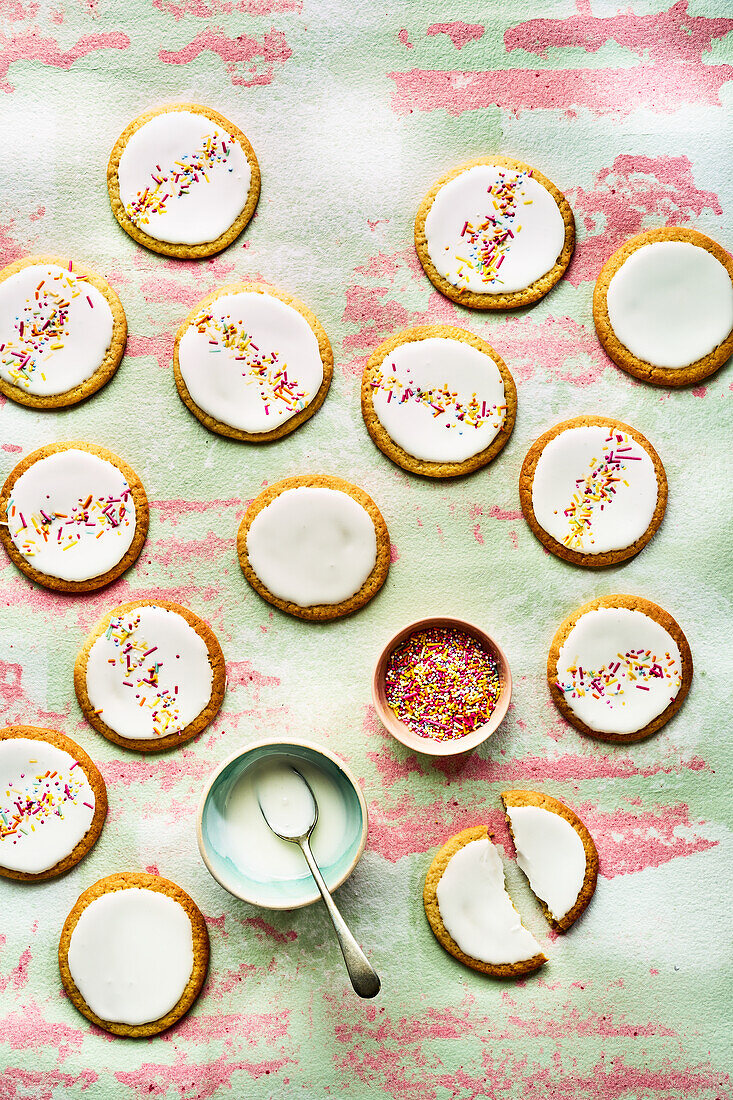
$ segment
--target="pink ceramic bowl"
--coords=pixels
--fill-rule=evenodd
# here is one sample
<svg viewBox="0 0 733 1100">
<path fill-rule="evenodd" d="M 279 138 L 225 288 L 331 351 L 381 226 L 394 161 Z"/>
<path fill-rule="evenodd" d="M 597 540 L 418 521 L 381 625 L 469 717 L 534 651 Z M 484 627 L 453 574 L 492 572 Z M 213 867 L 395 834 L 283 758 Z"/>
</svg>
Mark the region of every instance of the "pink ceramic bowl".
<svg viewBox="0 0 733 1100">
<path fill-rule="evenodd" d="M 437 616 L 419 620 L 409 624 L 392 637 L 382 651 L 374 669 L 372 684 L 372 696 L 378 717 L 390 733 L 407 748 L 428 755 L 442 757 L 456 755 L 472 750 L 493 734 L 506 716 L 512 693 L 512 678 L 506 655 L 494 639 L 478 627 L 464 620 L 445 616 Z M 502 690 L 495 708 L 488 722 L 462 737 L 441 741 L 420 736 L 411 731 L 396 715 L 387 702 L 385 688 L 385 677 L 388 661 L 394 649 L 410 635 L 419 630 L 434 627 L 458 629 L 474 637 L 496 658 L 502 685 Z"/>
</svg>

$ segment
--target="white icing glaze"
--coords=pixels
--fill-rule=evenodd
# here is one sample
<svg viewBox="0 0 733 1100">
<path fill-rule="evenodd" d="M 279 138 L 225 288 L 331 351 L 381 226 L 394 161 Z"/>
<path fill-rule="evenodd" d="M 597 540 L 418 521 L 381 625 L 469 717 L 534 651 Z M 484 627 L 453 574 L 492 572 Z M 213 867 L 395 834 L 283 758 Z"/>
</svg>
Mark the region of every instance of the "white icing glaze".
<svg viewBox="0 0 733 1100">
<path fill-rule="evenodd" d="M 503 865 L 494 845 L 486 838 L 467 843 L 453 855 L 439 881 L 436 892 L 440 914 L 447 931 L 464 953 L 476 959 L 493 965 L 512 964 L 531 958 L 542 951 L 533 935 L 523 925 L 505 888 Z"/>
<path fill-rule="evenodd" d="M 88 1006 L 100 1019 L 115 1023 L 138 1025 L 156 1021 L 173 1009 L 180 999 L 190 978 L 194 964 L 192 928 L 190 918 L 180 903 L 166 894 L 143 888 L 125 888 L 104 894 L 92 901 L 83 911 L 71 936 L 68 952 L 68 963 L 72 978 Z"/>
<path fill-rule="evenodd" d="M 112 619 L 105 633 L 98 638 L 90 648 L 86 673 L 86 686 L 91 703 L 108 726 L 121 736 L 136 739 L 152 739 L 180 732 L 200 714 L 210 701 L 213 679 L 206 643 L 182 615 L 164 607 L 142 606 Z"/>
<path fill-rule="evenodd" d="M 402 343 L 384 358 L 379 374 L 372 381 L 372 398 L 375 412 L 390 437 L 411 456 L 428 462 L 462 462 L 488 447 L 499 431 L 506 415 L 504 383 L 498 368 L 490 356 L 462 340 L 441 337 Z"/>
<path fill-rule="evenodd" d="M 57 395 L 75 388 L 90 378 L 101 365 L 112 341 L 114 321 L 111 309 L 104 295 L 88 281 L 56 264 L 34 264 L 25 267 L 0 283 L 0 377 L 25 393 L 41 396 Z"/>
<path fill-rule="evenodd" d="M 45 456 L 33 463 L 15 482 L 7 509 L 10 536 L 17 549 L 33 567 L 46 575 L 77 582 L 100 576 L 117 565 L 127 552 L 134 538 L 136 522 L 134 499 L 124 476 L 115 465 L 95 454 L 72 447 Z"/>
<path fill-rule="evenodd" d="M 266 822 L 260 804 L 260 794 L 269 790 L 275 796 L 265 808 L 277 811 L 277 794 L 284 771 L 295 767 L 303 774 L 314 793 L 318 806 L 318 820 L 310 839 L 311 847 L 320 868 L 332 867 L 342 854 L 344 837 L 347 831 L 347 815 L 343 792 L 330 774 L 302 758 L 278 752 L 258 760 L 245 770 L 228 795 L 222 818 L 222 827 L 213 841 L 221 858 L 228 859 L 251 879 L 262 882 L 282 881 L 310 877 L 302 853 L 297 846 L 276 836 Z"/>
<path fill-rule="evenodd" d="M 160 241 L 192 245 L 214 241 L 230 227 L 245 207 L 251 183 L 251 169 L 243 148 L 222 126 L 202 114 L 189 111 L 169 111 L 151 118 L 131 135 L 120 158 L 118 171 L 120 198 L 131 221 L 140 229 Z M 144 204 L 141 198 L 148 192 Z"/>
<path fill-rule="evenodd" d="M 518 865 L 527 877 L 533 891 L 547 906 L 554 918 L 559 921 L 571 910 L 584 883 L 586 868 L 586 853 L 581 839 L 571 824 L 559 814 L 538 806 L 509 806 L 506 811 L 509 818 L 516 848 Z"/>
<path fill-rule="evenodd" d="M 229 426 L 251 433 L 269 432 L 284 424 L 312 401 L 323 382 L 323 365 L 316 335 L 301 313 L 275 296 L 265 293 L 248 292 L 222 295 L 200 312 L 179 343 L 179 363 L 182 377 L 194 402 L 206 413 Z"/>
<path fill-rule="evenodd" d="M 441 186 L 424 222 L 429 256 L 437 270 L 452 285 L 475 293 L 500 294 L 523 290 L 552 269 L 564 247 L 565 225 L 557 204 L 549 191 L 525 172 L 489 165 L 475 165 Z"/>
<path fill-rule="evenodd" d="M 81 765 L 67 752 L 45 741 L 29 738 L 7 738 L 0 740 L 0 865 L 11 870 L 32 874 L 47 871 L 69 855 L 88 832 L 94 816 L 95 796 Z"/>
<path fill-rule="evenodd" d="M 609 426 L 584 426 L 567 429 L 552 439 L 544 448 L 537 463 L 532 488 L 532 505 L 537 521 L 544 530 L 569 549 L 586 554 L 598 554 L 628 547 L 643 535 L 651 522 L 657 504 L 658 486 L 654 464 L 648 453 L 633 437 Z"/>
<path fill-rule="evenodd" d="M 296 768 L 280 763 L 261 773 L 256 783 L 256 794 L 261 811 L 270 828 L 279 834 L 287 836 L 300 836 L 306 833 L 316 816 L 316 809 L 312 794 L 302 776 Z"/>
<path fill-rule="evenodd" d="M 683 368 L 710 354 L 733 330 L 733 286 L 730 275 L 718 259 L 702 247 L 681 241 L 658 241 L 640 247 L 629 256 L 610 280 L 607 293 L 608 314 L 613 331 L 621 343 L 638 358 L 662 368 Z"/>
<path fill-rule="evenodd" d="M 330 488 L 304 486 L 285 490 L 255 516 L 247 535 L 247 554 L 253 571 L 274 596 L 306 607 L 318 604 L 338 604 L 354 595 L 366 581 L 376 564 L 377 542 L 374 524 L 368 512 L 350 494 Z"/>
<path fill-rule="evenodd" d="M 681 683 L 681 656 L 675 640 L 657 621 L 640 611 L 619 607 L 594 609 L 582 615 L 570 632 L 559 653 L 557 664 L 558 685 L 572 711 L 589 727 L 600 732 L 631 734 L 643 728 L 665 710 L 678 693 Z"/>
</svg>

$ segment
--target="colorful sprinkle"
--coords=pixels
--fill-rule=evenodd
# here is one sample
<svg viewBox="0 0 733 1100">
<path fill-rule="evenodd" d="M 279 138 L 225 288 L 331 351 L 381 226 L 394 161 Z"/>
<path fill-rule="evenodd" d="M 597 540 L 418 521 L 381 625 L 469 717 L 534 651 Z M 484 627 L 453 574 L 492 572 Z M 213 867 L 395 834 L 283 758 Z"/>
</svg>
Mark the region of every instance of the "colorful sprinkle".
<svg viewBox="0 0 733 1100">
<path fill-rule="evenodd" d="M 121 685 L 133 691 L 139 706 L 150 708 L 155 736 L 164 736 L 179 732 L 183 728 L 180 721 L 180 713 L 177 705 L 178 685 L 168 688 L 161 686 L 159 677 L 163 662 L 149 659 L 159 648 L 133 636 L 140 625 L 140 614 L 113 617 L 106 630 L 106 638 L 112 641 L 117 651 L 117 655 L 108 659 L 108 663 L 119 666 L 122 676 Z"/>
<path fill-rule="evenodd" d="M 138 192 L 136 199 L 127 204 L 126 211 L 131 221 L 136 225 L 149 224 L 151 215 L 159 215 L 166 212 L 166 202 L 172 197 L 177 199 L 187 195 L 192 185 L 203 181 L 210 182 L 206 171 L 212 169 L 215 164 L 226 162 L 231 152 L 231 147 L 226 144 L 227 135 L 223 136 L 216 131 L 204 139 L 203 146 L 190 154 L 186 154 L 165 172 L 158 170 L 150 173 L 151 183 L 142 192 Z"/>
<path fill-rule="evenodd" d="M 63 773 L 47 771 L 44 775 L 29 777 L 23 790 L 11 784 L 4 790 L 5 804 L 0 803 L 0 842 L 10 837 L 16 838 L 18 833 L 26 834 L 27 826 L 35 832 L 35 825 L 42 825 L 51 817 L 64 818 L 64 805 L 77 804 L 77 796 L 87 787 L 86 778 L 82 772 L 78 779 L 70 775 L 66 777 Z M 91 810 L 95 808 L 88 803 L 84 802 Z M 77 766 L 76 761 L 69 770 Z"/>
<path fill-rule="evenodd" d="M 480 428 L 488 421 L 492 422 L 494 428 L 499 429 L 504 421 L 506 414 L 506 405 L 487 405 L 485 401 L 480 401 L 474 392 L 468 402 L 463 401 L 447 382 L 440 386 L 424 389 L 409 376 L 403 381 L 396 375 L 397 365 L 392 361 L 389 365 L 383 364 L 383 369 L 376 373 L 370 384 L 372 390 L 386 393 L 388 404 L 394 399 L 399 404 L 413 401 L 430 409 L 434 418 L 445 415 L 445 428 L 458 428 L 460 435 L 463 427 Z"/>
<path fill-rule="evenodd" d="M 662 659 L 648 649 L 630 649 L 624 653 L 617 653 L 616 658 L 596 669 L 584 668 L 578 663 L 568 668 L 569 682 L 556 684 L 557 688 L 569 699 L 580 698 L 589 694 L 613 707 L 615 701 L 631 688 L 650 690 L 649 683 L 668 680 L 673 699 L 681 684 L 681 675 L 676 662 L 667 651 Z"/>
<path fill-rule="evenodd" d="M 438 627 L 415 632 L 398 646 L 390 656 L 385 676 L 386 700 L 396 715 L 414 734 L 439 741 L 460 738 L 489 721 L 503 688 L 496 659 L 475 637 L 463 631 Z"/>
<path fill-rule="evenodd" d="M 279 362 L 279 352 L 275 350 L 263 350 L 253 342 L 252 336 L 239 323 L 232 321 L 231 316 L 216 316 L 205 310 L 193 322 L 199 334 L 207 336 L 211 352 L 227 351 L 235 362 L 241 365 L 240 370 L 247 386 L 255 385 L 266 414 L 270 415 L 270 403 L 280 405 L 275 410 L 279 416 L 286 412 L 298 412 L 307 405 L 311 394 L 299 388 L 298 382 L 289 378 L 287 363 Z"/>
<path fill-rule="evenodd" d="M 595 541 L 592 536 L 592 522 L 594 510 L 603 511 L 613 500 L 619 483 L 629 486 L 623 475 L 630 468 L 626 464 L 643 460 L 641 455 L 631 453 L 635 441 L 627 435 L 612 429 L 604 444 L 601 460 L 594 457 L 591 461 L 589 473 L 583 478 L 576 479 L 577 490 L 563 514 L 567 518 L 570 530 L 562 541 L 569 549 L 582 550 L 586 536 L 592 545 Z"/>
<path fill-rule="evenodd" d="M 466 254 L 454 256 L 459 266 L 454 281 L 458 286 L 462 280 L 467 285 L 471 276 L 463 272 L 464 265 L 477 274 L 486 285 L 503 282 L 497 274 L 515 236 L 521 231 L 521 225 L 514 225 L 519 199 L 525 194 L 521 187 L 530 173 L 526 170 L 508 177 L 506 172 L 499 170 L 499 180 L 488 189 L 490 212 L 475 224 L 466 220 L 461 233 L 461 250 Z"/>
</svg>

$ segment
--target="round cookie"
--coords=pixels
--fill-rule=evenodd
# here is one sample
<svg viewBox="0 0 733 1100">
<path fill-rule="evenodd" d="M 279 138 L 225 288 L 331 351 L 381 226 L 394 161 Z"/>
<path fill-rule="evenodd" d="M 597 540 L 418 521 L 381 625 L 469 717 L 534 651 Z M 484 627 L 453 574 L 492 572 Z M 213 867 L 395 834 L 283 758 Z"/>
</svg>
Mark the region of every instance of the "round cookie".
<svg viewBox="0 0 733 1100">
<path fill-rule="evenodd" d="M 270 486 L 250 503 L 239 528 L 237 546 L 241 568 L 251 586 L 266 600 L 281 610 L 303 619 L 323 622 L 355 612 L 373 598 L 386 580 L 390 562 L 390 541 L 385 521 L 371 498 L 361 489 L 339 478 L 328 476 L 307 475 L 287 478 Z"/>
<path fill-rule="evenodd" d="M 493 977 L 506 978 L 522 977 L 541 967 L 547 960 L 536 940 L 522 924 L 505 888 L 503 867 L 499 856 L 489 838 L 485 827 L 473 827 L 461 831 L 446 842 L 434 858 L 427 873 L 423 894 L 424 907 L 431 928 L 442 947 L 466 966 Z M 468 946 L 493 957 L 487 961 L 463 949 Z M 448 914 L 446 899 L 451 893 L 459 899 Z M 452 932 L 464 942 L 460 947 Z M 458 867 L 455 857 L 466 864 Z M 439 904 L 443 895 L 443 914 Z"/>
<path fill-rule="evenodd" d="M 733 354 L 733 259 L 719 244 L 697 230 L 681 227 L 669 227 L 647 231 L 630 239 L 607 260 L 598 277 L 593 295 L 593 312 L 598 339 L 615 364 L 640 380 L 667 386 L 682 386 L 697 382 L 716 372 Z"/>
<path fill-rule="evenodd" d="M 333 370 L 333 354 L 327 335 L 314 314 L 306 306 L 288 294 L 254 282 L 225 285 L 199 302 L 178 329 L 174 350 L 174 373 L 179 395 L 190 411 L 210 430 L 227 437 L 248 442 L 266 442 L 287 435 L 312 416 L 321 406 L 330 387 Z"/>
<path fill-rule="evenodd" d="M 514 841 L 518 864 L 526 876 L 533 891 L 539 900 L 546 917 L 556 930 L 565 932 L 583 913 L 595 892 L 599 863 L 596 846 L 586 826 L 571 809 L 554 797 L 536 791 L 512 790 L 501 794 L 509 829 Z"/>
<path fill-rule="evenodd" d="M 635 555 L 649 542 L 659 526 L 665 513 L 668 492 L 665 470 L 657 452 L 643 435 L 627 424 L 609 417 L 581 416 L 559 423 L 539 437 L 528 451 L 521 469 L 519 487 L 520 502 L 527 523 L 541 544 L 563 560 L 587 567 L 601 567 L 623 561 Z"/>
<path fill-rule="evenodd" d="M 166 600 L 136 600 L 113 609 L 95 626 L 78 655 L 74 669 L 74 686 L 79 703 L 88 722 L 105 737 L 119 746 L 145 752 L 165 751 L 190 741 L 211 723 L 222 705 L 227 675 L 220 645 L 210 626 L 187 608 Z"/>
<path fill-rule="evenodd" d="M 693 672 L 693 662 L 689 644 L 679 624 L 663 609 L 642 597 L 616 594 L 599 598 L 580 607 L 561 624 L 552 642 L 548 658 L 547 675 L 553 701 L 563 716 L 582 733 L 600 740 L 612 742 L 635 742 L 659 730 L 680 708 L 689 690 Z"/>
<path fill-rule="evenodd" d="M 11 726 L 0 730 L 0 876 L 20 881 L 38 881 L 53 878 L 70 870 L 91 850 L 100 835 L 107 813 L 107 795 L 105 783 L 98 769 L 86 752 L 72 740 L 56 730 L 29 726 Z"/>
<path fill-rule="evenodd" d="M 112 210 L 120 225 L 135 241 L 156 252 L 173 257 L 192 259 L 210 256 L 227 247 L 239 235 L 253 216 L 260 193 L 260 170 L 253 148 L 243 132 L 221 114 L 201 104 L 182 103 L 151 110 L 133 120 L 120 136 L 111 153 L 107 171 L 107 181 Z"/>
<path fill-rule="evenodd" d="M 126 345 L 127 329 L 125 313 L 119 298 L 106 280 L 84 265 L 51 255 L 36 255 L 17 260 L 0 271 L 0 392 L 19 404 L 39 409 L 68 407 L 84 400 L 107 383 L 119 366 Z"/>
<path fill-rule="evenodd" d="M 64 923 L 59 945 L 59 967 L 63 985 L 74 1006 L 93 1023 L 112 1034 L 128 1037 L 147 1037 L 163 1032 L 188 1012 L 199 995 L 208 970 L 209 940 L 204 917 L 189 895 L 171 881 L 156 875 L 125 871 L 100 880 L 81 895 Z"/>
<path fill-rule="evenodd" d="M 570 261 L 575 245 L 575 225 L 572 211 L 563 193 L 541 173 L 521 161 L 501 156 L 488 156 L 464 163 L 441 177 L 424 198 L 418 210 L 415 225 L 415 246 L 422 266 L 435 287 L 454 302 L 476 309 L 508 309 L 530 305 L 542 298 L 562 276 Z"/>
<path fill-rule="evenodd" d="M 517 405 L 516 385 L 505 363 L 488 343 L 467 330 L 441 325 L 415 327 L 397 334 L 375 348 L 364 369 L 361 390 L 362 416 L 375 445 L 395 463 L 410 472 L 438 478 L 469 473 L 489 463 L 502 449 L 513 431 Z"/>
<path fill-rule="evenodd" d="M 118 578 L 138 558 L 147 534 L 149 510 L 145 491 L 136 474 L 127 463 L 106 449 L 84 442 L 66 442 L 47 445 L 26 456 L 11 472 L 0 491 L 0 538 L 12 562 L 32 580 L 55 591 L 70 593 L 94 591 Z"/>
</svg>

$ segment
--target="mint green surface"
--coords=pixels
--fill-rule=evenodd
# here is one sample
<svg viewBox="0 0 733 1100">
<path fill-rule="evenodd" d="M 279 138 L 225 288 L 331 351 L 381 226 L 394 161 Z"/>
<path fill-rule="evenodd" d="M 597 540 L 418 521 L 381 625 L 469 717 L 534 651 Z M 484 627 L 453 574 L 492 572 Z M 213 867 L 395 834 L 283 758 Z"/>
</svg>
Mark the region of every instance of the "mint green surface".
<svg viewBox="0 0 733 1100">
<path fill-rule="evenodd" d="M 673 391 L 639 384 L 609 363 L 596 341 L 591 312 L 593 281 L 607 255 L 640 229 L 685 223 L 732 247 L 733 14 L 723 2 L 569 0 L 468 4 L 341 4 L 307 0 L 66 0 L 4 0 L 0 50 L 2 263 L 41 250 L 79 258 L 107 276 L 122 298 L 129 324 L 128 351 L 113 381 L 83 406 L 43 415 L 7 402 L 0 409 L 0 474 L 5 477 L 22 455 L 52 440 L 89 439 L 121 454 L 141 476 L 151 503 L 150 535 L 137 565 L 112 587 L 87 597 L 63 598 L 34 587 L 5 559 L 0 563 L 0 685 L 6 721 L 61 728 L 93 755 L 107 780 L 111 810 L 101 839 L 87 859 L 63 879 L 31 886 L 0 880 L 0 1098 L 198 1098 L 393 1097 L 399 1100 L 673 1100 L 730 1098 L 730 1061 L 730 365 L 698 387 Z M 360 778 L 371 816 L 367 851 L 337 900 L 384 982 L 376 1003 L 356 1001 L 322 906 L 279 915 L 235 901 L 210 877 L 197 853 L 194 816 L 205 779 L 235 749 L 260 737 L 313 739 L 341 754 Z M 321 411 L 293 435 L 275 444 L 246 447 L 207 433 L 177 398 L 171 365 L 174 333 L 196 300 L 228 281 L 260 278 L 296 295 L 315 311 L 332 341 L 336 363 L 332 388 Z M 112 1038 L 88 1024 L 63 995 L 55 959 L 60 928 L 81 890 L 114 871 L 155 870 L 189 890 L 207 917 L 212 951 L 208 983 L 189 1017 L 161 1038 L 137 1042 Z M 411 247 L 414 210 L 436 178 L 457 163 L 492 151 L 532 162 L 565 192 L 576 213 L 579 245 L 567 277 L 533 309 L 494 317 L 459 309 L 433 291 Z M 466 479 L 441 484 L 408 476 L 375 450 L 360 418 L 359 375 L 370 350 L 387 335 L 415 323 L 463 324 L 495 345 L 517 381 L 519 412 L 510 444 L 490 467 Z M 262 195 L 255 219 L 232 248 L 208 263 L 175 262 L 149 253 L 122 233 L 109 209 L 104 175 L 110 149 L 131 118 L 157 104 L 192 100 L 210 104 L 246 131 L 262 165 Z M 73 694 L 72 663 L 91 626 L 115 604 L 151 595 L 181 601 L 212 623 L 227 658 L 229 687 L 219 718 L 194 744 L 152 759 L 117 749 L 86 725 Z M 383 592 L 358 615 L 329 625 L 302 623 L 271 609 L 248 587 L 237 562 L 234 537 L 245 506 L 268 482 L 306 472 L 333 473 L 366 488 L 383 512 L 393 541 L 393 564 Z M 545 553 L 520 516 L 517 486 L 521 461 L 534 438 L 558 420 L 586 412 L 611 414 L 647 434 L 666 466 L 671 494 L 662 528 L 637 560 L 599 572 L 574 568 Z M 678 716 L 656 736 L 638 745 L 611 747 L 584 739 L 560 718 L 549 698 L 544 672 L 549 643 L 559 622 L 580 603 L 613 591 L 644 595 L 673 613 L 690 640 L 696 668 L 691 694 Z M 509 654 L 515 686 L 512 708 L 498 733 L 468 760 L 439 765 L 407 753 L 377 723 L 370 703 L 370 673 L 382 644 L 406 622 L 437 611 L 465 617 L 489 630 Z M 487 823 L 503 850 L 510 892 L 550 962 L 527 981 L 502 984 L 472 973 L 445 954 L 426 925 L 420 892 L 436 847 L 460 828 Z M 497 798 L 504 788 L 547 790 L 578 810 L 596 839 L 602 863 L 597 892 L 584 918 L 566 937 L 554 937 L 515 862 Z M 451 72 L 449 107 L 431 107 Z"/>
</svg>

